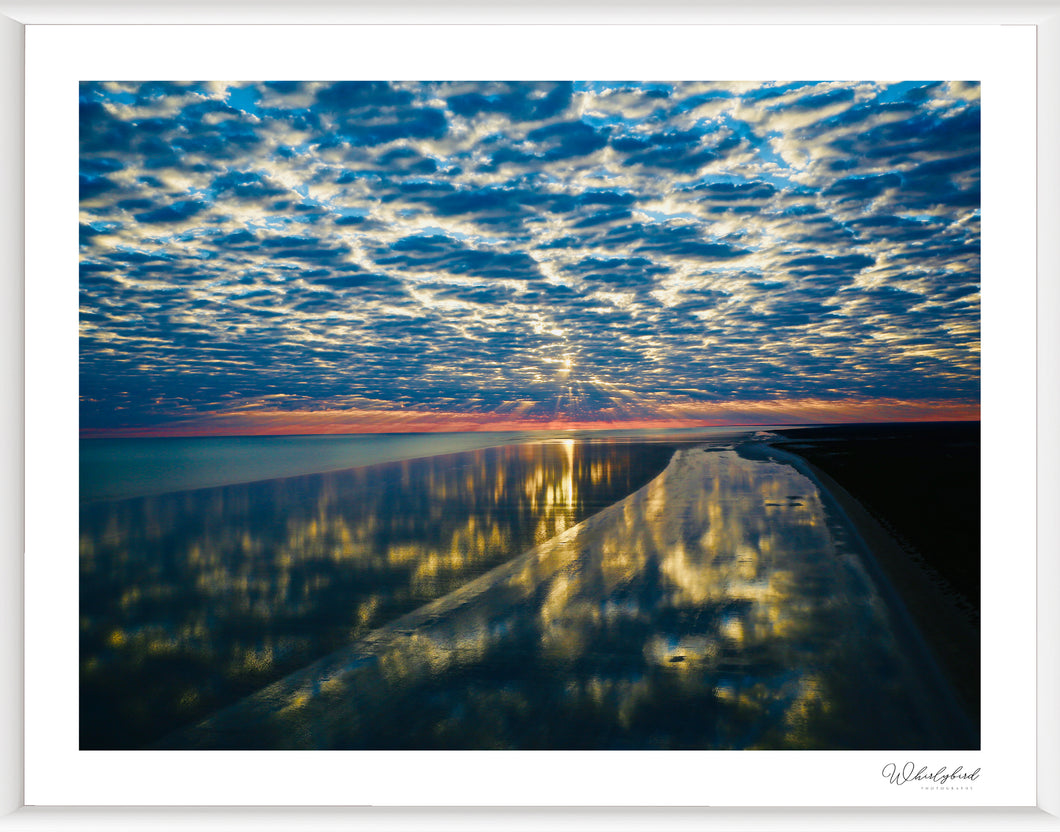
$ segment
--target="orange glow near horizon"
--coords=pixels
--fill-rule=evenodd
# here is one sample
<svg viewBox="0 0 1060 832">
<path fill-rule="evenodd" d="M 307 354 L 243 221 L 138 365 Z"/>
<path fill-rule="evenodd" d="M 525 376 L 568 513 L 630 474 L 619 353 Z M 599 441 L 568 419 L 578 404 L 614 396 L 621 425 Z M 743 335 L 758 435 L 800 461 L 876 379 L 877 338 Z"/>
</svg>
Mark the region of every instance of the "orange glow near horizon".
<svg viewBox="0 0 1060 832">
<path fill-rule="evenodd" d="M 162 425 L 81 430 L 81 438 L 143 437 L 148 438 L 271 435 L 407 433 L 499 431 L 645 429 L 812 424 L 905 421 L 977 421 L 981 417 L 979 404 L 955 401 L 911 402 L 891 399 L 834 401 L 804 399 L 751 402 L 733 401 L 706 408 L 673 408 L 654 417 L 608 419 L 603 415 L 595 420 L 513 418 L 503 414 L 370 409 L 313 411 L 246 410 L 212 414 Z"/>
</svg>

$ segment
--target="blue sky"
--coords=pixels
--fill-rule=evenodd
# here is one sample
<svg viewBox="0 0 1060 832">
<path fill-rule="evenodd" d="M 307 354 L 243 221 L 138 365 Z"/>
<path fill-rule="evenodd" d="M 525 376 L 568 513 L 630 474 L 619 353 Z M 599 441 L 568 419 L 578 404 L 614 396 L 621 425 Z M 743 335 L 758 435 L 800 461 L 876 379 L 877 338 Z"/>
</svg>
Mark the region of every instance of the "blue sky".
<svg viewBox="0 0 1060 832">
<path fill-rule="evenodd" d="M 80 90 L 81 296 L 81 423 L 84 436 L 460 429 L 495 427 L 753 423 L 875 419 L 977 418 L 979 393 L 980 102 L 978 84 L 961 82 L 885 83 L 428 83 L 336 82 L 204 83 L 83 83 Z"/>
</svg>

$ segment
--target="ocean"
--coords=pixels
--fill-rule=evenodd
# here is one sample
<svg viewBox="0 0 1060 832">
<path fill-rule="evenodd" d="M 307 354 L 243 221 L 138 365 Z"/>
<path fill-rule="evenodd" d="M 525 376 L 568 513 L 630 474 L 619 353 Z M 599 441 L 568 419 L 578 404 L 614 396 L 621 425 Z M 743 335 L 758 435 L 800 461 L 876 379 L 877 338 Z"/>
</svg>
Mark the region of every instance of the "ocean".
<svg viewBox="0 0 1060 832">
<path fill-rule="evenodd" d="M 509 445 L 570 440 L 581 442 L 628 442 L 679 441 L 742 434 L 744 430 L 729 428 L 690 428 L 625 430 L 484 432 L 179 438 L 80 439 L 80 498 L 82 502 L 140 496 L 331 471 L 376 464 Z"/>
</svg>

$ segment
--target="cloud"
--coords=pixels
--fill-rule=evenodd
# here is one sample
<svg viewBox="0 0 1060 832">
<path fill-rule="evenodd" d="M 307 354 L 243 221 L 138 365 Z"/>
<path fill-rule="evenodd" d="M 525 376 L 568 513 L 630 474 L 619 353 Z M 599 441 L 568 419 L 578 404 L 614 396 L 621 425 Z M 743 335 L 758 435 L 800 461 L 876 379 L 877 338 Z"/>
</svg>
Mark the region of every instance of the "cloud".
<svg viewBox="0 0 1060 832">
<path fill-rule="evenodd" d="M 320 123 L 318 116 L 323 119 L 327 129 L 320 132 L 320 146 L 327 147 L 345 141 L 354 145 L 369 146 L 381 145 L 398 139 L 438 138 L 445 134 L 448 124 L 444 111 L 432 106 L 418 106 L 412 93 L 383 82 L 338 82 L 322 86 L 316 92 L 316 106 L 302 113 L 301 123 L 309 127 Z"/>
<path fill-rule="evenodd" d="M 501 83 L 477 85 L 480 89 L 450 95 L 446 100 L 448 108 L 455 114 L 467 118 L 488 114 L 496 114 L 520 121 L 539 121 L 559 115 L 570 106 L 573 92 L 573 84 L 566 82 L 554 83 Z"/>
<path fill-rule="evenodd" d="M 138 222 L 150 224 L 175 222 L 187 219 L 199 213 L 205 208 L 205 204 L 196 200 L 182 200 L 161 207 L 135 214 L 135 218 Z"/>
<path fill-rule="evenodd" d="M 252 83 L 85 82 L 80 94 L 80 263 L 82 424 L 88 429 L 171 424 L 235 407 L 297 412 L 332 410 L 370 400 L 375 411 L 462 412 L 486 422 L 514 406 L 528 419 L 689 418 L 707 403 L 890 400 L 974 404 L 979 392 L 979 89 L 974 83 L 288 82 Z"/>
<path fill-rule="evenodd" d="M 105 176 L 99 175 L 94 176 L 86 175 L 81 175 L 79 178 L 79 196 L 82 201 L 91 199 L 102 194 L 117 188 L 117 185 Z"/>
<path fill-rule="evenodd" d="M 453 275 L 464 275 L 487 279 L 506 279 L 533 280 L 541 277 L 535 261 L 524 253 L 471 248 L 456 240 L 444 235 L 433 234 L 403 238 L 395 242 L 385 250 L 377 248 L 374 259 L 376 265 L 394 267 L 413 272 L 443 272 Z"/>
<path fill-rule="evenodd" d="M 643 257 L 629 258 L 613 258 L 605 259 L 590 257 L 566 267 L 565 271 L 591 283 L 600 283 L 612 286 L 639 287 L 651 283 L 654 276 L 668 273 L 671 269 L 662 265 L 658 265 Z"/>
</svg>

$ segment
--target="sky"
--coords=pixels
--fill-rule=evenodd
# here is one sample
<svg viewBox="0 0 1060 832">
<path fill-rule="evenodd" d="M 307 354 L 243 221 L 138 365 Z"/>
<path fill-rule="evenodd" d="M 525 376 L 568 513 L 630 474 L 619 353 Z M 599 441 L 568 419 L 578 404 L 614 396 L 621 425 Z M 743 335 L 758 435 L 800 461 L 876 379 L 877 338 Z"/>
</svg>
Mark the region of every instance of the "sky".
<svg viewBox="0 0 1060 832">
<path fill-rule="evenodd" d="M 592 428 L 979 418 L 980 280 L 980 100 L 978 84 L 965 82 L 540 82 L 283 82 L 250 83 L 90 82 L 80 86 L 80 425 L 84 437 Z"/>
</svg>

